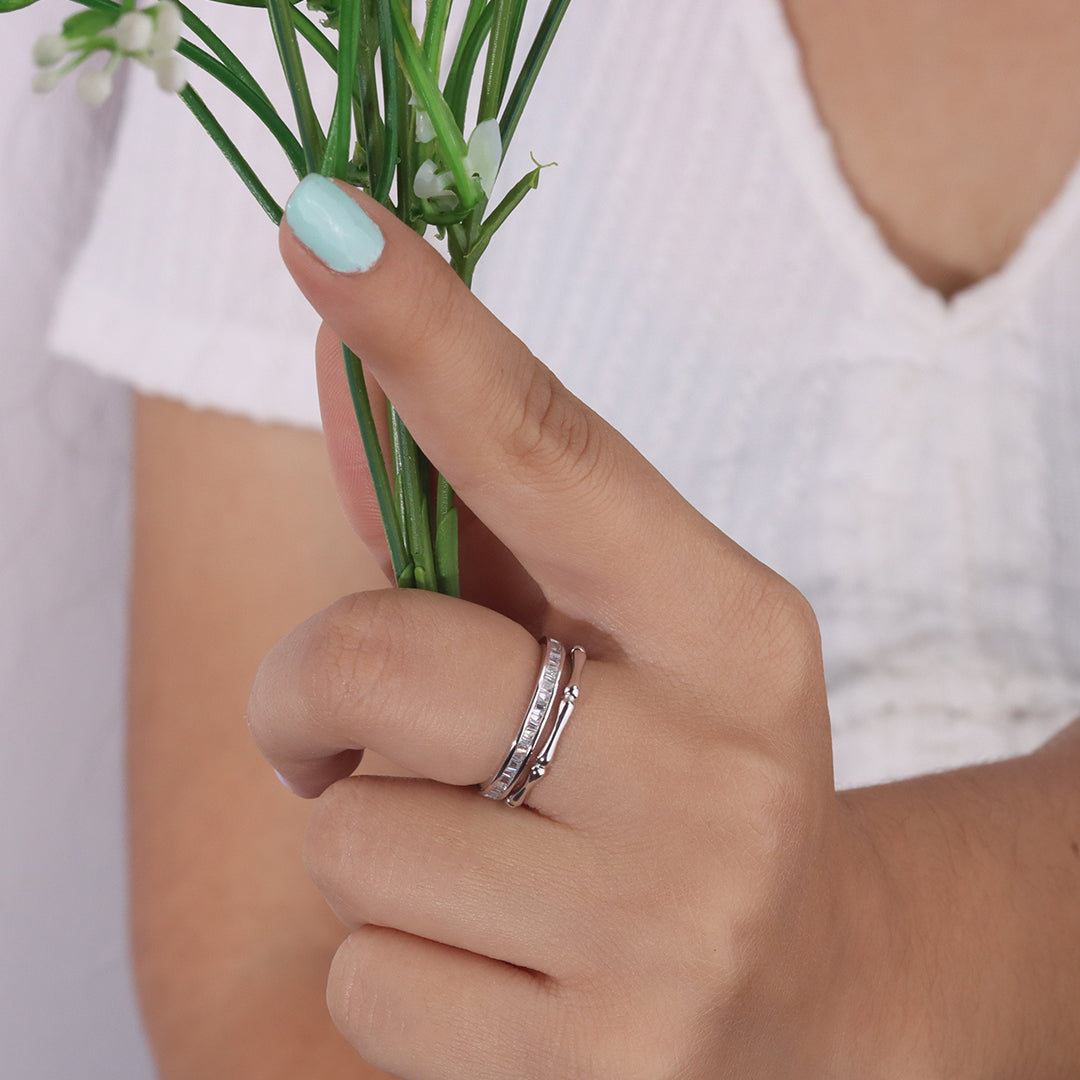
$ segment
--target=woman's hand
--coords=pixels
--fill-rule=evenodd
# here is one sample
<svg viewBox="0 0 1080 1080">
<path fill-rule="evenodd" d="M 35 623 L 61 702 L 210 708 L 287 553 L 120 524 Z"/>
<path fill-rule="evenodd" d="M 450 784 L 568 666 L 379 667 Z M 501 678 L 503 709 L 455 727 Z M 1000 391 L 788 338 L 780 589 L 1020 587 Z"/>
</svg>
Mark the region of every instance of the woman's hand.
<svg viewBox="0 0 1080 1080">
<path fill-rule="evenodd" d="M 701 518 L 617 433 L 571 395 L 459 282 L 431 248 L 365 196 L 340 189 L 317 197 L 296 232 L 281 230 L 284 261 L 329 328 L 321 344 L 321 383 L 330 451 L 347 510 L 374 547 L 370 492 L 335 346 L 350 344 L 475 517 L 465 601 L 409 590 L 350 596 L 298 627 L 266 658 L 251 696 L 249 723 L 260 748 L 295 793 L 318 798 L 305 849 L 309 871 L 350 933 L 336 956 L 328 998 L 336 1024 L 370 1063 L 409 1080 L 675 1080 L 926 1076 L 931 1004 L 911 972 L 925 969 L 901 890 L 892 890 L 866 817 L 834 794 L 825 688 L 815 619 L 803 596 Z M 537 678 L 542 634 L 587 649 L 580 699 L 549 771 L 517 811 L 478 795 L 513 743 Z M 348 241 L 356 205 L 369 213 L 386 245 L 366 272 L 333 272 L 319 260 L 327 230 Z M 367 747 L 423 778 L 350 776 Z"/>
</svg>

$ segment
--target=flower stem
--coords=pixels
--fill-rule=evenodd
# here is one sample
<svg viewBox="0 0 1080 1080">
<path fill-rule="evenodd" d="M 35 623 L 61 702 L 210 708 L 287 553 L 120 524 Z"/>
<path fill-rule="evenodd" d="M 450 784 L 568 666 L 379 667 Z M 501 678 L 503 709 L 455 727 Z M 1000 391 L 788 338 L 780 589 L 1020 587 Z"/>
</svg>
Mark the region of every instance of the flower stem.
<svg viewBox="0 0 1080 1080">
<path fill-rule="evenodd" d="M 373 485 L 388 544 L 395 581 L 401 583 L 409 567 L 409 560 L 390 482 L 360 360 L 346 345 L 342 344 L 342 351 L 350 392 Z"/>
<path fill-rule="evenodd" d="M 551 45 L 569 6 L 570 0 L 551 0 L 500 119 L 500 126 L 504 158 Z"/>
<path fill-rule="evenodd" d="M 192 30 L 233 74 L 247 84 L 253 92 L 265 100 L 267 104 L 271 104 L 268 96 L 246 67 L 219 37 L 181 0 L 174 0 L 182 14 L 185 25 Z"/>
<path fill-rule="evenodd" d="M 431 469 L 394 407 L 389 404 L 389 413 L 395 474 L 398 484 L 398 500 L 403 512 L 407 550 L 414 568 L 415 587 L 430 591 L 438 591 L 438 578 L 435 565 L 428 494 L 428 485 L 423 481 Z"/>
<path fill-rule="evenodd" d="M 382 79 L 384 117 L 382 125 L 383 143 L 378 180 L 372 175 L 373 197 L 383 205 L 388 201 L 397 165 L 399 150 L 398 118 L 402 105 L 400 98 L 395 44 L 394 13 L 396 9 L 392 0 L 376 0 L 376 12 Z"/>
<path fill-rule="evenodd" d="M 280 60 L 292 98 L 308 173 L 318 171 L 323 155 L 324 137 L 313 106 L 292 18 L 292 4 L 287 0 L 267 0 L 267 8 Z"/>
<path fill-rule="evenodd" d="M 282 218 L 282 209 L 272 197 L 241 153 L 228 136 L 216 118 L 195 90 L 188 84 L 179 95 L 257 201 L 276 226 Z"/>
<path fill-rule="evenodd" d="M 360 0 L 340 0 L 339 15 L 339 51 L 337 59 L 337 94 L 320 171 L 325 175 L 344 179 L 350 156 L 350 137 L 352 133 L 352 108 L 353 88 L 357 75 L 357 66 L 360 43 L 362 10 Z"/>
<path fill-rule="evenodd" d="M 278 142 L 297 175 L 302 177 L 304 173 L 304 160 L 302 146 L 270 103 L 261 88 L 257 91 L 246 81 L 224 63 L 188 40 L 182 40 L 176 51 L 214 78 L 252 110 Z M 119 12 L 123 10 L 122 5 L 112 0 L 74 0 L 81 5 L 92 10 Z"/>
</svg>

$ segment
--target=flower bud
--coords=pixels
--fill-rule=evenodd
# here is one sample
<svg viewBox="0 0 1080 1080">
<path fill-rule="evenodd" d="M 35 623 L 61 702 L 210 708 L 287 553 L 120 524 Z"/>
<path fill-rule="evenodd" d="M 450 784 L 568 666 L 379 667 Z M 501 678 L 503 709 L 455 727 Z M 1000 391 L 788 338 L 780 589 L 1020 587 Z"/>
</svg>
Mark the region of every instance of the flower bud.
<svg viewBox="0 0 1080 1080">
<path fill-rule="evenodd" d="M 166 53 L 176 49 L 180 43 L 183 30 L 183 17 L 179 7 L 171 0 L 163 0 L 154 9 L 155 27 L 149 46 L 154 53 Z"/>
<path fill-rule="evenodd" d="M 34 63 L 40 67 L 48 67 L 58 62 L 66 56 L 69 50 L 69 45 L 66 38 L 60 34 L 55 33 L 39 36 L 33 46 L 32 54 Z"/>
<path fill-rule="evenodd" d="M 159 88 L 168 93 L 179 93 L 185 88 L 188 82 L 186 61 L 178 53 L 168 52 L 162 55 L 154 57 L 151 63 Z"/>
<path fill-rule="evenodd" d="M 155 29 L 154 20 L 148 15 L 143 12 L 130 11 L 122 15 L 116 24 L 116 41 L 122 51 L 129 53 L 139 53 L 149 48 Z"/>
<path fill-rule="evenodd" d="M 32 81 L 32 88 L 35 93 L 47 93 L 56 87 L 62 79 L 62 75 L 58 70 L 52 69 L 46 69 L 35 72 Z"/>
<path fill-rule="evenodd" d="M 94 107 L 100 106 L 112 94 L 112 74 L 105 70 L 84 70 L 77 80 L 76 88 L 78 95 L 83 102 Z"/>
</svg>

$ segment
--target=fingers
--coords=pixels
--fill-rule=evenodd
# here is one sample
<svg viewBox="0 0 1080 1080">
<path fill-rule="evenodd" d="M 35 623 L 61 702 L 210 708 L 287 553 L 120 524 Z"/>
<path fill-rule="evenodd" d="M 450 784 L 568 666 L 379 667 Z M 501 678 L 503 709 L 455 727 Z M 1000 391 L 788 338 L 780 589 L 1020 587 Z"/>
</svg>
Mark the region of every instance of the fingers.
<svg viewBox="0 0 1080 1080">
<path fill-rule="evenodd" d="M 550 1043 L 560 1041 L 557 1000 L 548 980 L 500 962 L 386 928 L 368 925 L 353 933 L 340 948 L 332 965 L 327 998 L 336 1025 L 367 1062 L 389 1073 L 414 1080 L 500 1080 L 516 1074 L 529 1075 L 530 1063 L 548 1060 Z"/>
<path fill-rule="evenodd" d="M 249 704 L 249 726 L 262 752 L 295 793 L 312 798 L 356 767 L 361 748 L 369 748 L 413 773 L 455 786 L 486 783 L 501 767 L 519 731 L 538 680 L 542 650 L 527 630 L 493 611 L 441 595 L 410 590 L 388 590 L 349 597 L 297 627 L 270 652 L 257 675 Z M 600 755 L 615 768 L 632 759 L 636 742 L 617 729 L 624 695 L 607 664 L 596 658 L 585 666 L 581 699 L 548 776 L 530 794 L 529 805 L 562 821 L 575 814 L 590 786 L 590 761 Z M 593 693 L 606 710 L 590 710 Z"/>
<path fill-rule="evenodd" d="M 364 776 L 345 779 L 331 786 L 313 807 L 303 856 L 308 872 L 342 922 L 353 928 L 372 922 L 557 977 L 577 972 L 582 965 L 566 935 L 576 904 L 585 900 L 583 883 L 590 879 L 593 847 L 572 831 L 535 814 L 511 812 L 470 790 L 399 777 Z"/>
<path fill-rule="evenodd" d="M 470 293 L 434 249 L 367 196 L 316 176 L 307 178 L 290 201 L 281 235 L 281 252 L 297 283 L 333 330 L 353 348 L 398 409 L 426 454 L 445 474 L 470 507 L 511 550 L 556 604 L 578 618 L 614 618 L 638 610 L 641 591 L 670 573 L 664 589 L 677 582 L 686 544 L 713 532 L 621 436 L 575 398 Z M 328 397 L 344 392 L 342 383 L 324 389 L 324 409 Z"/>
</svg>

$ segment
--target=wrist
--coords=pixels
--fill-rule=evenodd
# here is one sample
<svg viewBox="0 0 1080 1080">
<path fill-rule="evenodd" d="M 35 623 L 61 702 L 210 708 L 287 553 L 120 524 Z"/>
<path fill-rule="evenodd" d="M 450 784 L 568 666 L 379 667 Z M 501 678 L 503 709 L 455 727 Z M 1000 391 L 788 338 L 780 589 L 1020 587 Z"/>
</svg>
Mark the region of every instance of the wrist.
<svg viewBox="0 0 1080 1080">
<path fill-rule="evenodd" d="M 852 1059 L 863 1067 L 862 1076 L 915 1080 L 947 1077 L 959 1080 L 1007 1080 L 1024 1074 L 1048 1079 L 1075 1077 L 1080 1048 L 1080 925 L 1075 898 L 1080 892 L 1080 859 L 1071 853 L 1069 839 L 1080 823 L 1075 788 L 1076 755 L 1046 753 L 841 794 L 839 798 L 847 853 L 846 902 L 849 964 L 844 965 L 855 1023 L 844 1026 Z"/>
</svg>

